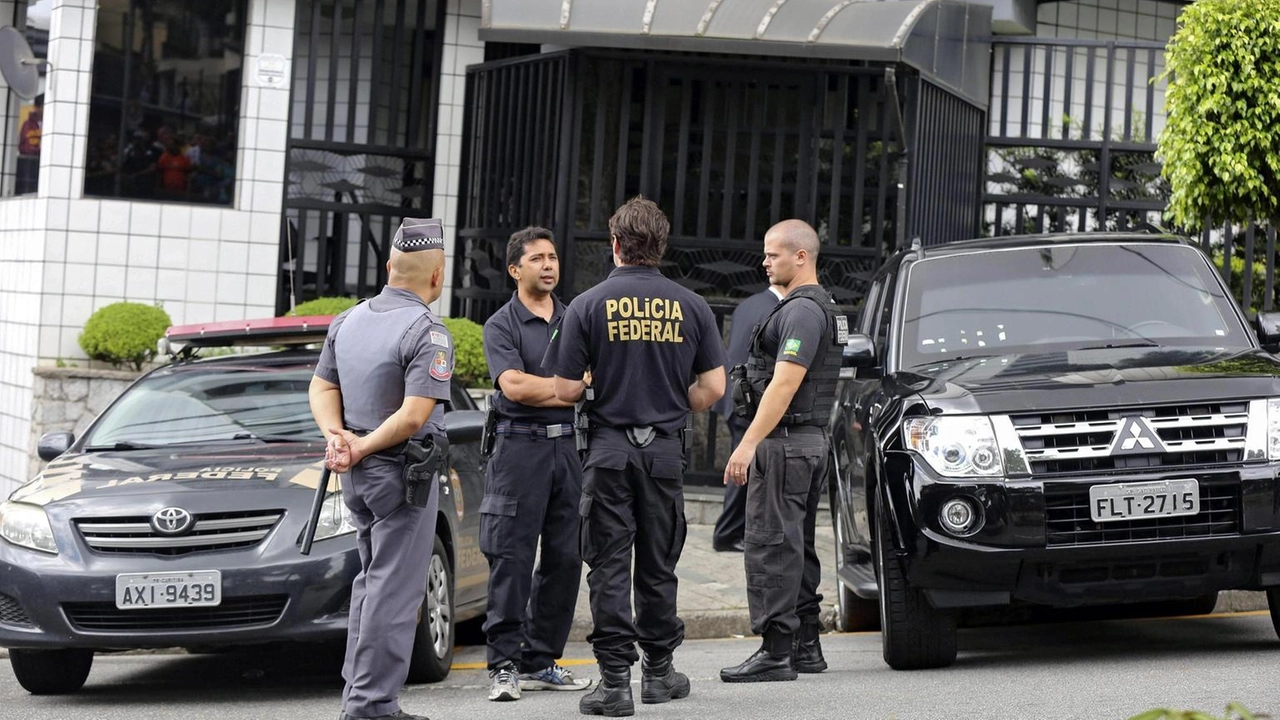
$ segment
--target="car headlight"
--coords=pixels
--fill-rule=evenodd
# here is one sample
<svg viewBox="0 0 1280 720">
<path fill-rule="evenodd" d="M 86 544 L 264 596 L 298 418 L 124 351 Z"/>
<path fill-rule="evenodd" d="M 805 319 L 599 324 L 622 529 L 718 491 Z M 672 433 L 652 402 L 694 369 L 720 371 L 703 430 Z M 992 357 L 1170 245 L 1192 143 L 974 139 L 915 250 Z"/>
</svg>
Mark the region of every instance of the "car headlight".
<svg viewBox="0 0 1280 720">
<path fill-rule="evenodd" d="M 316 529 L 314 540 L 318 541 L 351 533 L 356 529 L 340 492 L 330 492 L 323 503 Z"/>
<path fill-rule="evenodd" d="M 43 552 L 57 554 L 57 549 L 52 530 L 45 510 L 39 506 L 23 503 L 5 501 L 0 503 L 0 537 L 16 545 Z"/>
<path fill-rule="evenodd" d="M 1280 460 L 1280 398 L 1273 398 L 1268 400 L 1267 406 L 1268 426 L 1268 433 L 1267 437 L 1268 449 L 1268 459 L 1272 461 Z"/>
<path fill-rule="evenodd" d="M 1000 449 L 997 443 L 990 419 L 984 416 L 934 417 L 915 417 L 904 420 L 903 429 L 906 447 L 921 454 L 935 471 L 946 477 L 987 477 L 1002 476 L 1004 472 Z"/>
</svg>

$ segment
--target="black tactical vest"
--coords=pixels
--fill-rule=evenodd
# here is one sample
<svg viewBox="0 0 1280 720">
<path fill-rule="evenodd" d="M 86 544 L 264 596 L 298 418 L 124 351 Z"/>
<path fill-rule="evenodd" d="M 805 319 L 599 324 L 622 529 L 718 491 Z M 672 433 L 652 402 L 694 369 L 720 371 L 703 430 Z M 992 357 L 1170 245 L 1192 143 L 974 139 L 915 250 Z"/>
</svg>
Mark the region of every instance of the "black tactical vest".
<svg viewBox="0 0 1280 720">
<path fill-rule="evenodd" d="M 827 319 L 825 352 L 815 357 L 779 424 L 825 426 L 835 401 L 843 349 L 848 333 L 846 317 L 838 312 L 838 307 L 831 295 L 818 284 L 797 287 L 776 305 L 766 318 L 753 332 L 746 369 L 746 379 L 758 400 L 773 376 L 776 363 L 776 352 L 764 353 L 761 347 L 763 331 L 775 314 L 787 303 L 803 298 L 817 303 L 825 312 Z"/>
</svg>

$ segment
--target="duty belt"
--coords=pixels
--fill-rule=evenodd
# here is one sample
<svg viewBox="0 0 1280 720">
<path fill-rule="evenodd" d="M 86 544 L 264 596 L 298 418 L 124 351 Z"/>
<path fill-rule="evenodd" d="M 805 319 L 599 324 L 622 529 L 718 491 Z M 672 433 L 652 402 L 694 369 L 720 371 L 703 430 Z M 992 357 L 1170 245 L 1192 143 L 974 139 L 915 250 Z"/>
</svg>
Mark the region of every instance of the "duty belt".
<svg viewBox="0 0 1280 720">
<path fill-rule="evenodd" d="M 793 435 L 810 434 L 820 434 L 824 432 L 824 428 L 819 426 L 807 425 L 791 425 L 787 426 L 779 425 L 765 437 L 770 438 L 786 438 Z"/>
<path fill-rule="evenodd" d="M 499 435 L 527 435 L 533 437 L 542 437 L 550 439 L 572 435 L 574 426 L 570 423 L 542 424 L 534 424 L 512 421 L 499 421 L 494 430 Z"/>
</svg>

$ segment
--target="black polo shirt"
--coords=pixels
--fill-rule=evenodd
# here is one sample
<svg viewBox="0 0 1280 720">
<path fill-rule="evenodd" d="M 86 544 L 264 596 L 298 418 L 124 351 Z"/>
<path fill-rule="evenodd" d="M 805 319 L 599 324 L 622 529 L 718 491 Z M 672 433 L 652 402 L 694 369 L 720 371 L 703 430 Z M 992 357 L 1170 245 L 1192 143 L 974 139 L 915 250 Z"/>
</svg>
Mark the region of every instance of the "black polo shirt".
<svg viewBox="0 0 1280 720">
<path fill-rule="evenodd" d="M 556 296 L 552 296 L 554 308 L 550 323 L 531 312 L 519 299 L 518 293 L 514 293 L 510 301 L 491 316 L 484 325 L 483 336 L 485 356 L 495 387 L 500 390 L 498 379 L 504 371 L 513 369 L 541 377 L 552 377 L 551 373 L 543 369 L 541 363 L 553 332 L 560 324 L 565 312 L 565 306 Z M 499 394 L 497 400 L 499 415 L 504 419 L 540 424 L 571 423 L 573 418 L 573 408 L 553 407 L 536 407 L 524 405 Z"/>
<path fill-rule="evenodd" d="M 593 422 L 609 427 L 652 426 L 670 436 L 682 428 L 689 410 L 688 388 L 696 375 L 725 365 L 724 347 L 711 310 L 704 298 L 662 276 L 656 268 L 637 266 L 615 267 L 606 280 L 575 298 L 566 310 L 559 332 L 554 335 L 542 365 L 551 373 L 564 378 L 578 378 L 590 367 L 597 400 L 588 409 Z"/>
</svg>

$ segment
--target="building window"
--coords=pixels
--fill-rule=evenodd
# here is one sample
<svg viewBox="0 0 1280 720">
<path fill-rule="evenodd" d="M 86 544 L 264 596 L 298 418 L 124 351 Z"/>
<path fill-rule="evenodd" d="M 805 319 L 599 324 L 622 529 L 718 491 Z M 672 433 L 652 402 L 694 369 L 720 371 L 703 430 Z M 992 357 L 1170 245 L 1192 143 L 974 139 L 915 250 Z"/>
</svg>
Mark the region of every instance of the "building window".
<svg viewBox="0 0 1280 720">
<path fill-rule="evenodd" d="M 227 205 L 233 202 L 247 0 L 99 0 L 86 156 L 85 195 Z"/>
<path fill-rule="evenodd" d="M 24 98 L 7 87 L 0 92 L 0 115 L 4 116 L 0 121 L 3 125 L 3 142 L 0 146 L 0 196 L 33 194 L 37 192 L 41 149 L 43 136 L 43 112 L 46 66 L 42 63 L 37 66 L 40 79 L 34 97 Z M 21 31 L 36 58 L 47 57 L 48 32 L 52 0 L 31 0 L 27 2 L 11 3 L 11 10 L 0 1 L 0 25 L 11 25 Z"/>
</svg>

